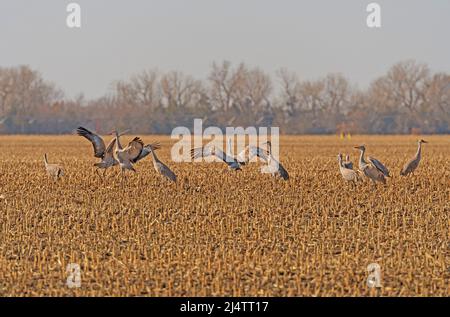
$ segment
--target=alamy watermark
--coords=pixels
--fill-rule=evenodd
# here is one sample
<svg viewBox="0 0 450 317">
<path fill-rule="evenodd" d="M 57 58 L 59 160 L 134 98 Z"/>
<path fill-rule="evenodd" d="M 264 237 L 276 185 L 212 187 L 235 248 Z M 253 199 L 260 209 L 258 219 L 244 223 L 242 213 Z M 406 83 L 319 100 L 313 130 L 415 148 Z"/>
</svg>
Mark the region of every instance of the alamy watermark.
<svg viewBox="0 0 450 317">
<path fill-rule="evenodd" d="M 277 168 L 279 157 L 279 127 L 225 127 L 225 135 L 220 127 L 213 126 L 209 126 L 203 130 L 203 123 L 202 119 L 194 119 L 194 130 L 192 131 L 186 127 L 177 127 L 172 130 L 171 138 L 179 140 L 172 146 L 171 153 L 172 162 L 217 162 L 224 161 L 228 163 L 232 163 L 236 161 L 248 163 L 249 162 L 255 162 L 262 157 L 269 167 Z M 193 158 L 191 149 L 203 149 L 203 154 Z M 263 167 L 261 171 L 267 173 L 273 172 L 271 168 Z M 213 151 L 209 149 L 217 149 L 216 155 L 209 155 Z M 204 144 L 205 139 L 208 143 Z"/>
<path fill-rule="evenodd" d="M 66 269 L 66 273 L 68 274 L 66 282 L 66 285 L 70 288 L 80 288 L 81 286 L 81 272 L 80 265 L 76 263 L 71 263 L 67 265 Z"/>
<path fill-rule="evenodd" d="M 72 28 L 81 28 L 81 7 L 78 3 L 72 2 L 74 3 L 69 3 L 66 8 L 66 11 L 69 13 L 66 19 L 66 23 L 67 27 Z"/>
<path fill-rule="evenodd" d="M 380 28 L 381 26 L 381 7 L 378 3 L 374 2 L 367 5 L 366 10 L 369 14 L 367 17 L 366 21 L 367 27 L 372 28 Z"/>
<path fill-rule="evenodd" d="M 379 264 L 377 263 L 371 263 L 367 266 L 367 270 L 369 274 L 367 278 L 367 286 L 370 288 L 380 288 L 382 287 L 381 280 L 381 268 Z"/>
<path fill-rule="evenodd" d="M 66 22 L 67 27 L 72 28 L 81 28 L 81 5 L 75 2 L 71 2 L 66 6 L 66 10 L 69 14 L 67 15 Z M 375 2 L 371 2 L 366 7 L 366 12 L 370 13 L 366 16 L 366 23 L 367 27 L 372 28 L 381 28 L 381 6 Z"/>
</svg>

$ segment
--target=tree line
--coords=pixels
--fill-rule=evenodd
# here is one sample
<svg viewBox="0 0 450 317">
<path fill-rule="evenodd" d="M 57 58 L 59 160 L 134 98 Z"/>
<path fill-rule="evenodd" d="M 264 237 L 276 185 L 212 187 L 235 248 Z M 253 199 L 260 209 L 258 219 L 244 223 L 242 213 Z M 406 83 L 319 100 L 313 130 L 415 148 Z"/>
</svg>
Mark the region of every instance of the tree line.
<svg viewBox="0 0 450 317">
<path fill-rule="evenodd" d="M 207 79 L 200 80 L 178 71 L 164 72 L 149 69 L 127 79 L 113 82 L 111 90 L 101 98 L 87 101 L 82 94 L 75 98 L 66 98 L 61 90 L 44 79 L 41 74 L 28 66 L 0 67 L 0 134 L 61 134 L 72 133 L 77 126 L 82 125 L 104 134 L 114 129 L 131 129 L 131 133 L 152 134 L 170 134 L 175 126 L 192 127 L 194 117 L 203 119 L 203 127 L 212 125 L 224 128 L 228 126 L 278 126 L 283 134 L 329 134 L 336 133 L 371 134 L 450 133 L 450 74 L 442 72 L 432 73 L 427 65 L 408 60 L 393 65 L 386 74 L 374 80 L 367 89 L 362 90 L 353 85 L 341 74 L 330 74 L 318 80 L 302 80 L 299 75 L 286 69 L 279 70 L 273 78 L 258 67 L 249 67 L 243 63 L 234 66 L 229 62 L 213 63 Z"/>
</svg>

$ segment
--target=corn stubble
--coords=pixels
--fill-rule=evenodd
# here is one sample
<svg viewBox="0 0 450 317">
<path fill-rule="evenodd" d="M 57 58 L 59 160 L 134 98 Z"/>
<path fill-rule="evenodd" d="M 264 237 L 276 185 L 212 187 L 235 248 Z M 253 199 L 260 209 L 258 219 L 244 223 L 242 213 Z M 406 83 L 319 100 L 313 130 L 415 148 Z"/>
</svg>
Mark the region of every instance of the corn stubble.
<svg viewBox="0 0 450 317">
<path fill-rule="evenodd" d="M 222 163 L 173 163 L 170 159 L 171 140 L 167 137 L 143 137 L 144 140 L 160 140 L 163 147 L 157 154 L 178 174 L 178 183 L 170 184 L 155 173 L 149 158 L 136 165 L 137 174 L 129 176 L 122 185 L 118 169 L 109 171 L 104 182 L 94 172 L 91 145 L 76 137 L 2 136 L 0 140 L 0 296 L 7 296 L 282 296 L 449 296 L 449 227 L 450 143 L 448 137 L 428 136 L 421 165 L 414 176 L 403 178 L 398 173 L 401 167 L 415 152 L 416 138 L 411 136 L 355 137 L 350 141 L 331 136 L 281 137 L 281 160 L 292 177 L 287 182 L 260 174 L 258 164 L 251 164 L 239 172 L 229 172 Z M 354 189 L 340 177 L 336 156 L 338 152 L 351 153 L 351 158 L 356 164 L 358 152 L 351 147 L 363 143 L 391 169 L 394 175 L 386 186 L 378 185 L 376 191 L 368 181 Z M 64 166 L 65 176 L 56 182 L 46 176 L 42 158 L 46 151 L 54 162 Z M 81 268 L 81 288 L 67 288 L 66 265 L 77 262 Z M 381 267 L 382 288 L 367 288 L 367 265 L 377 262 Z"/>
</svg>

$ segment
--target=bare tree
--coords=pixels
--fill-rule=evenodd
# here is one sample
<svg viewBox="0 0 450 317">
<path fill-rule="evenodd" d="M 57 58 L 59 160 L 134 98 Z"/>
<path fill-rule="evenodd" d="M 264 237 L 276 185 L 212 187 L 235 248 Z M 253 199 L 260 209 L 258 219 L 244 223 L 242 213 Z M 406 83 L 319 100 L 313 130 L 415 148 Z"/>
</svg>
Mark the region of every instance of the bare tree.
<svg viewBox="0 0 450 317">
<path fill-rule="evenodd" d="M 104 133 L 116 128 L 121 129 L 133 127 L 133 133 L 170 133 L 174 126 L 190 126 L 195 118 L 207 119 L 208 124 L 223 126 L 278 126 L 286 133 L 334 133 L 338 131 L 366 133 L 446 133 L 450 132 L 450 75 L 446 73 L 431 73 L 427 66 L 413 61 L 407 61 L 396 64 L 390 68 L 386 75 L 374 80 L 367 90 L 359 90 L 351 86 L 347 79 L 341 74 L 331 74 L 315 80 L 300 80 L 297 74 L 284 69 L 278 71 L 277 76 L 280 87 L 279 93 L 274 97 L 271 77 L 258 67 L 251 68 L 242 63 L 234 67 L 227 61 L 220 64 L 213 63 L 207 85 L 191 76 L 175 71 L 165 73 L 152 70 L 141 72 L 128 79 L 114 82 L 109 94 L 94 100 L 86 100 L 82 94 L 73 99 L 63 98 L 62 92 L 43 79 L 39 73 L 26 66 L 0 68 L 0 133 L 67 133 L 80 124 Z"/>
<path fill-rule="evenodd" d="M 195 79 L 180 72 L 173 71 L 162 76 L 160 84 L 161 93 L 164 101 L 170 109 L 175 109 L 194 108 L 204 97 L 205 93 L 201 81 Z"/>
</svg>

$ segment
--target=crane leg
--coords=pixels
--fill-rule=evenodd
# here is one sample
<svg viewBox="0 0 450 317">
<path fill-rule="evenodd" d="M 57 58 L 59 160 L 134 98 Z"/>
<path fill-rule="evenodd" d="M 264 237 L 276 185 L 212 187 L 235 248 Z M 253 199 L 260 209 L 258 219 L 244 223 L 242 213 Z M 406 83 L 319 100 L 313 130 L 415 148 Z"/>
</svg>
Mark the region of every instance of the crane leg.
<svg viewBox="0 0 450 317">
<path fill-rule="evenodd" d="M 124 169 L 121 169 L 121 184 L 123 188 L 124 186 L 125 173 Z"/>
<path fill-rule="evenodd" d="M 95 170 L 97 175 L 99 176 L 102 181 L 102 178 L 98 170 L 98 168 L 95 169 L 97 170 Z"/>
</svg>

